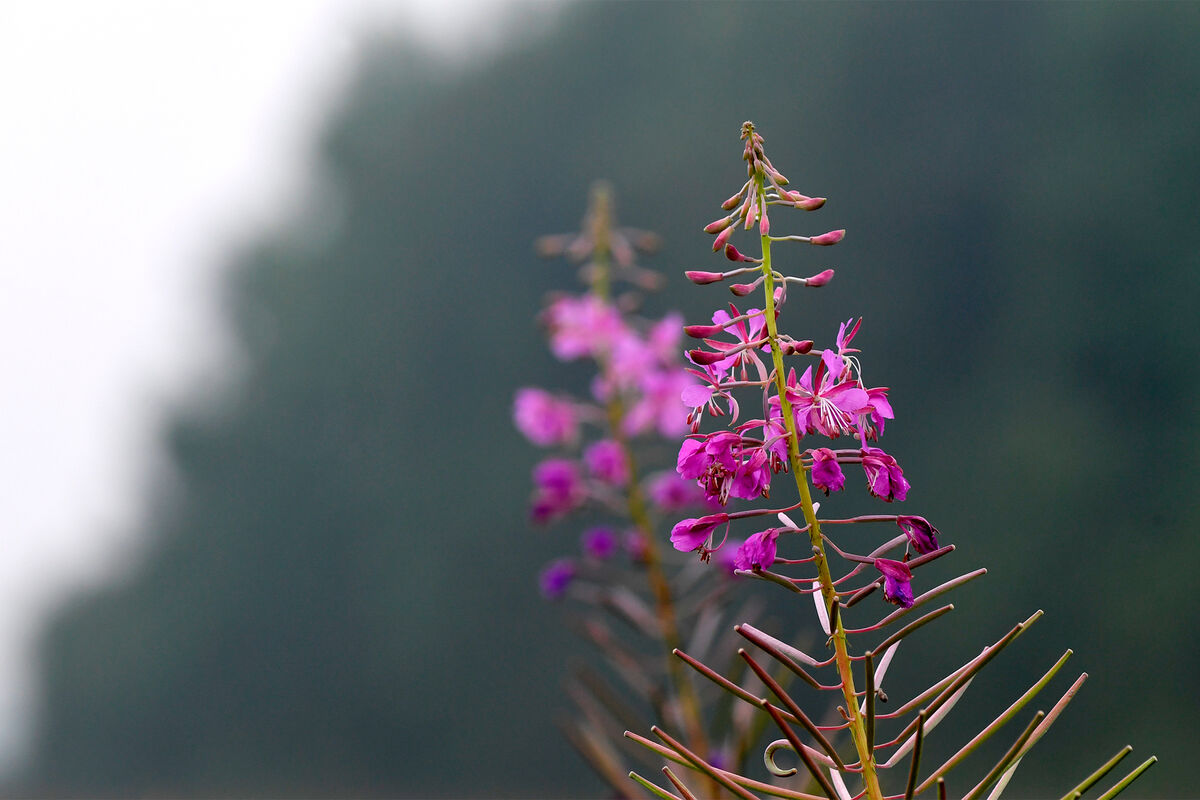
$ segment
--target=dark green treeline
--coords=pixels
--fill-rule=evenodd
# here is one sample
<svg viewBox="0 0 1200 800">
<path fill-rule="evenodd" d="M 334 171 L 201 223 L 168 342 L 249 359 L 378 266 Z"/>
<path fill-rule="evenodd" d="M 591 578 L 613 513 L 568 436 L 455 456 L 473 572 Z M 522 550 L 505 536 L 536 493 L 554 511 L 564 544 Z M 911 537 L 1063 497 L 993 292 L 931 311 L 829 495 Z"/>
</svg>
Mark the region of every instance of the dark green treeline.
<svg viewBox="0 0 1200 800">
<path fill-rule="evenodd" d="M 1063 789 L 1125 743 L 1162 758 L 1138 794 L 1188 795 L 1197 680 L 1197 513 L 1200 259 L 1200 54 L 1200 5 L 786 4 L 669 4 L 574 5 L 553 34 L 523 43 L 480 66 L 455 72 L 404 41 L 377 40 L 365 49 L 360 78 L 327 124 L 314 157 L 321 191 L 304 214 L 239 249 L 227 283 L 227 317 L 246 355 L 231 398 L 178 408 L 162 435 L 177 476 L 149 490 L 144 561 L 122 583 L 75 598 L 51 624 L 41 649 L 44 697 L 34 757 L 9 783 L 11 793 L 83 796 L 466 796 L 595 795 L 601 790 L 552 726 L 561 663 L 578 649 L 537 595 L 533 576 L 547 558 L 575 547 L 576 529 L 533 534 L 525 526 L 528 471 L 538 455 L 510 430 L 509 398 L 520 384 L 585 387 L 583 371 L 562 369 L 546 354 L 533 318 L 547 289 L 572 287 L 571 271 L 533 258 L 533 237 L 575 227 L 593 178 L 613 181 L 623 221 L 663 232 L 670 289 L 652 308 L 680 307 L 698 322 L 725 296 L 684 282 L 680 270 L 716 265 L 701 229 L 743 178 L 738 124 L 755 119 L 774 160 L 802 192 L 831 198 L 817 215 L 774 216 L 775 227 L 805 233 L 848 228 L 838 248 L 786 253 L 782 266 L 798 275 L 836 266 L 834 283 L 788 307 L 783 326 L 798 336 L 829 340 L 841 318 L 866 315 L 861 342 L 869 382 L 890 386 L 898 417 L 884 439 L 914 484 L 907 509 L 928 516 L 959 549 L 950 568 L 990 567 L 990 575 L 960 595 L 954 615 L 902 647 L 893 672 L 897 687 L 942 673 L 1039 607 L 1048 615 L 970 694 L 982 707 L 940 727 L 930 758 L 989 719 L 1069 646 L 1074 670 L 1092 674 L 1083 693 L 1017 775 L 1016 792 L 1041 797 Z M 885 510 L 857 489 L 829 502 L 833 514 Z"/>
</svg>

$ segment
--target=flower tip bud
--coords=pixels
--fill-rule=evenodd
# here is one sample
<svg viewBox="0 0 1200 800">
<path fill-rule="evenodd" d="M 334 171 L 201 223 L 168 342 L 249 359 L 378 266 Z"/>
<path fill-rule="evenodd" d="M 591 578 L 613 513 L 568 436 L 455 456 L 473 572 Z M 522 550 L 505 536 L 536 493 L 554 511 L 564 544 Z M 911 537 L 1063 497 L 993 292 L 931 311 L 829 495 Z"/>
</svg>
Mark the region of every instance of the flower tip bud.
<svg viewBox="0 0 1200 800">
<path fill-rule="evenodd" d="M 724 217 L 710 223 L 704 227 L 704 233 L 714 234 L 718 233 L 731 225 L 732 219 L 728 217 Z"/>
<path fill-rule="evenodd" d="M 791 343 L 791 349 L 794 354 L 806 354 L 810 352 L 814 345 L 813 340 L 806 340 L 808 339 Z"/>
<path fill-rule="evenodd" d="M 820 273 L 805 279 L 805 284 L 810 287 L 817 287 L 824 286 L 832 280 L 834 273 L 834 269 L 827 269 Z"/>
<path fill-rule="evenodd" d="M 824 246 L 833 245 L 841 241 L 844 237 L 846 232 L 843 228 L 810 238 L 810 244 Z"/>
<path fill-rule="evenodd" d="M 794 206 L 802 210 L 810 211 L 820 209 L 826 202 L 826 198 L 811 198 L 800 195 L 794 198 Z M 797 195 L 798 193 L 793 193 Z"/>
<path fill-rule="evenodd" d="M 724 354 L 716 352 L 698 349 L 688 350 L 688 357 L 695 363 L 699 365 L 710 365 L 722 360 L 726 357 Z"/>
<path fill-rule="evenodd" d="M 702 271 L 686 271 L 685 276 L 692 282 L 698 285 L 704 285 L 722 281 L 724 277 L 723 273 L 718 273 Z"/>
<path fill-rule="evenodd" d="M 768 217 L 764 214 L 761 218 L 760 225 L 760 235 L 765 236 L 769 235 L 770 227 L 769 221 Z"/>
<path fill-rule="evenodd" d="M 731 292 L 735 295 L 741 297 L 747 296 L 749 294 L 754 290 L 754 286 L 751 284 L 736 284 L 729 287 Z"/>
<path fill-rule="evenodd" d="M 716 325 L 689 325 L 684 327 L 684 331 L 686 335 L 692 338 L 701 339 L 713 336 L 723 331 L 722 326 Z"/>
</svg>

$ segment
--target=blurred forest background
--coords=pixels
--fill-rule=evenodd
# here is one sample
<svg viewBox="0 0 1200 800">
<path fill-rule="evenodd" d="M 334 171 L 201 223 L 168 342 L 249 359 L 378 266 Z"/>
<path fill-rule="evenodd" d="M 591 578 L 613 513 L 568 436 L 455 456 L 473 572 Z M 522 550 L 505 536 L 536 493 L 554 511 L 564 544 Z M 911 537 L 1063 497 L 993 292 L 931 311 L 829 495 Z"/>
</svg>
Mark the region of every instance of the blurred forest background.
<svg viewBox="0 0 1200 800">
<path fill-rule="evenodd" d="M 930 518 L 958 548 L 955 567 L 991 570 L 958 597 L 956 614 L 897 658 L 896 678 L 948 669 L 1039 607 L 1048 613 L 977 692 L 992 713 L 1071 646 L 1073 668 L 1092 674 L 1081 695 L 1015 778 L 1020 796 L 1051 795 L 1126 743 L 1162 759 L 1137 788 L 1138 796 L 1190 796 L 1197 698 L 1200 435 L 1194 403 L 1200 388 L 1200 47 L 1200 4 L 578 4 L 565 9 L 555 30 L 456 68 L 398 36 L 365 42 L 359 79 L 329 119 L 312 161 L 319 188 L 296 219 L 241 246 L 229 271 L 224 306 L 245 358 L 226 402 L 177 408 L 161 437 L 177 472 L 152 492 L 142 563 L 124 581 L 70 601 L 47 630 L 40 652 L 43 697 L 34 754 L 6 783 L 8 794 L 92 796 L 590 796 L 602 789 L 554 727 L 562 662 L 582 651 L 535 589 L 543 562 L 576 546 L 577 530 L 532 533 L 526 525 L 529 470 L 539 456 L 510 426 L 510 397 L 519 385 L 584 388 L 585 376 L 552 361 L 534 319 L 547 290 L 575 288 L 573 271 L 533 256 L 536 235 L 575 229 L 593 179 L 612 181 L 622 222 L 661 232 L 667 247 L 649 263 L 671 276 L 650 310 L 682 309 L 691 321 L 706 320 L 725 294 L 686 283 L 681 270 L 716 268 L 701 228 L 745 178 L 737 127 L 752 118 L 794 189 L 831 199 L 817 215 L 772 216 L 788 232 L 850 231 L 838 248 L 788 255 L 793 275 L 836 266 L 838 279 L 784 319 L 792 334 L 828 341 L 840 320 L 860 313 L 868 381 L 889 386 L 898 417 L 885 436 L 913 485 L 907 508 Z M 950 742 L 974 731 L 981 718 L 951 716 L 939 734 Z"/>
</svg>

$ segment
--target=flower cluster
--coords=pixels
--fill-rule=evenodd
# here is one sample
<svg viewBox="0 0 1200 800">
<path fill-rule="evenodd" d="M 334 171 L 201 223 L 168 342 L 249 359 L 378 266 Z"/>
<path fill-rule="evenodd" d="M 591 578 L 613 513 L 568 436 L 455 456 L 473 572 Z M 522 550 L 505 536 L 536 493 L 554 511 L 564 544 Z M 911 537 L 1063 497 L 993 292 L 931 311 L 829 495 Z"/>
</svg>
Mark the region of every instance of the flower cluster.
<svg viewBox="0 0 1200 800">
<path fill-rule="evenodd" d="M 656 321 L 636 318 L 610 298 L 610 288 L 617 278 L 638 287 L 653 287 L 658 276 L 636 265 L 635 252 L 652 249 L 656 240 L 650 233 L 611 226 L 606 193 L 596 194 L 581 233 L 539 239 L 538 250 L 545 255 L 563 254 L 582 265 L 581 275 L 591 288 L 581 295 L 553 295 L 541 316 L 553 355 L 561 361 L 592 360 L 597 368 L 586 399 L 528 386 L 516 391 L 512 413 L 516 427 L 532 444 L 560 451 L 534 466 L 530 518 L 536 524 L 552 523 L 586 507 L 627 516 L 628 496 L 634 491 L 658 512 L 669 514 L 713 504 L 696 484 L 668 471 L 653 473 L 639 481 L 631 459 L 630 440 L 646 434 L 674 438 L 688 431 L 687 409 L 680 397 L 696 385 L 679 360 L 683 320 L 675 313 Z M 607 561 L 623 550 L 635 562 L 644 558 L 646 533 L 633 524 L 620 537 L 612 527 L 586 530 L 582 541 L 583 563 L 566 557 L 550 564 L 541 576 L 542 593 L 554 599 L 563 595 L 586 563 Z"/>
<path fill-rule="evenodd" d="M 684 332 L 702 343 L 687 354 L 699 383 L 686 388 L 680 397 L 689 408 L 690 431 L 678 453 L 676 469 L 680 477 L 694 482 L 708 500 L 724 508 L 732 498 L 752 501 L 770 497 L 773 477 L 787 471 L 827 494 L 846 488 L 845 467 L 861 468 L 867 491 L 884 502 L 904 501 L 911 487 L 896 459 L 875 444 L 894 415 L 887 388 L 865 384 L 858 349 L 852 346 L 862 327 L 861 318 L 841 323 L 831 346 L 818 349 L 810 339 L 796 339 L 778 331 L 778 319 L 791 286 L 815 288 L 828 284 L 834 273 L 828 268 L 807 279 L 778 274 L 770 265 L 770 245 L 774 242 L 797 242 L 821 246 L 835 245 L 845 237 L 844 229 L 813 236 L 771 236 L 768 207 L 782 205 L 812 211 L 826 203 L 787 188 L 788 180 L 764 154 L 762 138 L 748 122 L 741 131 L 749 179 L 722 207 L 730 213 L 707 225 L 705 231 L 716 236 L 713 248 L 741 266 L 726 272 L 687 272 L 695 284 L 718 283 L 734 277 L 755 276 L 751 282 L 731 285 L 732 294 L 744 296 L 762 286 L 763 307 L 741 312 L 734 304 L 713 314 L 711 325 L 689 325 Z M 723 546 L 732 518 L 780 513 L 801 507 L 712 514 L 680 521 L 670 535 L 676 549 L 699 551 L 703 559 Z M 777 560 L 777 540 L 785 533 L 811 534 L 812 523 L 804 527 L 772 527 L 749 536 L 739 547 L 732 562 L 741 570 L 768 570 Z M 899 540 L 920 556 L 938 551 L 937 531 L 921 517 L 876 515 L 860 518 L 820 521 L 827 525 L 865 521 L 894 520 L 906 534 Z M 876 556 L 867 560 L 877 568 L 885 599 L 905 607 L 912 606 L 911 571 L 905 562 Z M 745 255 L 731 242 L 735 230 L 756 227 L 764 249 L 761 257 Z M 757 392 L 764 416 L 739 422 L 738 392 Z M 704 417 L 729 417 L 725 429 L 701 433 Z M 795 366 L 785 370 L 784 357 L 806 359 L 798 376 Z"/>
</svg>

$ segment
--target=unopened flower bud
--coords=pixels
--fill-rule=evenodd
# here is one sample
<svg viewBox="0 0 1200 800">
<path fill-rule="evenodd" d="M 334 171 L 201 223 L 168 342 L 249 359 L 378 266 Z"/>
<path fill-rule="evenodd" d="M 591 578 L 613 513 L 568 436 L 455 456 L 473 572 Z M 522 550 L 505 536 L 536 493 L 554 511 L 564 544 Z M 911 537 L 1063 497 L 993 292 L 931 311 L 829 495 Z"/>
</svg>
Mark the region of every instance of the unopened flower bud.
<svg viewBox="0 0 1200 800">
<path fill-rule="evenodd" d="M 736 284 L 729 287 L 731 292 L 735 295 L 741 297 L 747 296 L 749 294 L 755 289 L 755 285 L 751 284 Z"/>
<path fill-rule="evenodd" d="M 704 233 L 715 234 L 730 226 L 733 219 L 732 217 L 723 217 L 708 224 L 704 229 Z"/>
<path fill-rule="evenodd" d="M 768 167 L 768 170 L 772 177 L 779 186 L 783 186 L 789 183 L 788 179 L 781 173 L 772 167 Z"/>
<path fill-rule="evenodd" d="M 702 271 L 686 271 L 685 276 L 692 282 L 698 285 L 704 285 L 722 281 L 724 277 L 723 273 L 718 273 Z"/>
<path fill-rule="evenodd" d="M 720 232 L 714 241 L 712 250 L 715 252 L 720 251 L 730 239 L 734 230 L 734 226 L 730 225 Z"/>
<path fill-rule="evenodd" d="M 760 235 L 765 236 L 769 235 L 770 226 L 767 214 L 763 212 L 760 223 Z"/>
<path fill-rule="evenodd" d="M 809 211 L 819 209 L 825 204 L 827 198 L 813 198 L 805 196 L 799 192 L 791 191 L 788 195 L 796 208 Z"/>
<path fill-rule="evenodd" d="M 723 326 L 717 325 L 689 325 L 684 327 L 684 331 L 686 335 L 692 338 L 701 339 L 710 337 L 719 334 L 724 330 Z"/>
<path fill-rule="evenodd" d="M 846 231 L 843 229 L 833 231 L 811 238 L 809 244 L 824 246 L 833 245 L 839 242 L 844 238 Z"/>
<path fill-rule="evenodd" d="M 694 363 L 702 366 L 706 365 L 710 365 L 722 360 L 727 357 L 722 353 L 698 349 L 688 350 L 688 355 Z"/>
<path fill-rule="evenodd" d="M 723 210 L 731 210 L 740 203 L 747 188 L 743 187 L 743 189 L 723 202 L 721 206 Z"/>
<path fill-rule="evenodd" d="M 731 261 L 740 262 L 758 263 L 759 259 L 754 259 L 745 255 L 740 253 L 732 244 L 726 244 L 724 251 L 725 256 Z"/>
<path fill-rule="evenodd" d="M 809 353 L 812 349 L 814 345 L 813 340 L 802 340 L 798 341 L 794 341 L 789 343 L 790 354 L 799 354 L 801 355 Z"/>
<path fill-rule="evenodd" d="M 834 269 L 827 269 L 818 274 L 805 279 L 805 284 L 810 287 L 818 287 L 826 285 L 834 276 Z"/>
</svg>

